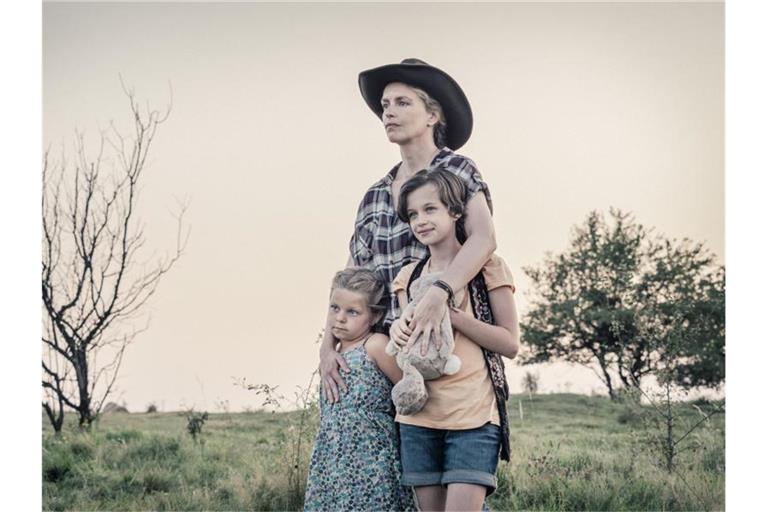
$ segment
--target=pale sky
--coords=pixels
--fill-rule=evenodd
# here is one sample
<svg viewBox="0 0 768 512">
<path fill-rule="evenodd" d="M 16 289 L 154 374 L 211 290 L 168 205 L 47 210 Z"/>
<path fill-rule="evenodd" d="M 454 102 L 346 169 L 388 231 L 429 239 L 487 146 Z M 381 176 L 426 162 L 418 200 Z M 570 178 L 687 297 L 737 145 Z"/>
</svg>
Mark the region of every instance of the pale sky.
<svg viewBox="0 0 768 512">
<path fill-rule="evenodd" d="M 524 314 L 529 285 L 521 267 L 540 263 L 547 251 L 564 251 L 573 225 L 582 222 L 590 210 L 617 207 L 634 212 L 637 220 L 667 236 L 702 241 L 724 261 L 723 164 L 724 53 L 723 4 L 649 4 L 224 4 L 52 4 L 43 5 L 43 144 L 70 145 L 75 127 L 92 134 L 113 120 L 124 126 L 129 114 L 117 74 L 133 86 L 139 99 L 163 108 L 172 83 L 173 108 L 152 149 L 140 207 L 150 250 L 160 255 L 173 249 L 175 197 L 188 197 L 192 231 L 186 254 L 151 299 L 151 327 L 128 349 L 119 380 L 119 398 L 137 411 L 153 400 L 167 410 L 190 404 L 213 411 L 216 400 L 228 400 L 232 409 L 258 405 L 259 399 L 232 385 L 232 378 L 276 385 L 287 396 L 306 382 L 317 363 L 316 336 L 323 324 L 330 278 L 344 264 L 355 211 L 364 191 L 399 161 L 399 153 L 359 95 L 356 76 L 361 70 L 415 56 L 443 69 L 460 83 L 472 104 L 475 122 L 472 138 L 459 152 L 473 159 L 491 188 L 499 254 L 507 260 L 518 283 L 517 303 Z M 591 391 L 602 387 L 589 370 L 557 365 L 540 368 L 543 390 Z M 507 370 L 513 392 L 518 391 L 525 368 L 512 363 Z"/>
</svg>

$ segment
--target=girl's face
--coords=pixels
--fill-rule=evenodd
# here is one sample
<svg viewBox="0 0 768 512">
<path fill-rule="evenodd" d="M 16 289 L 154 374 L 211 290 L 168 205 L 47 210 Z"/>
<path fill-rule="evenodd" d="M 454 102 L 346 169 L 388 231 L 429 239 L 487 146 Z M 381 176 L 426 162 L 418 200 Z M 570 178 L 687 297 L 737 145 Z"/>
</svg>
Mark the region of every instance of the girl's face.
<svg viewBox="0 0 768 512">
<path fill-rule="evenodd" d="M 360 293 L 344 289 L 337 288 L 332 290 L 328 313 L 328 317 L 333 336 L 342 341 L 356 341 L 366 335 L 376 320 L 373 313 L 368 305 L 366 296 Z"/>
<path fill-rule="evenodd" d="M 402 83 L 395 82 L 387 85 L 382 94 L 381 103 L 383 108 L 382 119 L 387 136 L 392 143 L 403 144 L 422 138 L 432 140 L 432 129 L 428 125 L 434 126 L 437 121 L 437 116 L 433 113 L 428 113 L 423 100 L 408 86 Z"/>
<path fill-rule="evenodd" d="M 407 212 L 410 226 L 417 239 L 425 245 L 431 246 L 456 237 L 456 223 L 459 216 L 450 213 L 447 207 L 441 200 L 436 185 L 429 183 L 412 191 L 407 197 Z"/>
</svg>

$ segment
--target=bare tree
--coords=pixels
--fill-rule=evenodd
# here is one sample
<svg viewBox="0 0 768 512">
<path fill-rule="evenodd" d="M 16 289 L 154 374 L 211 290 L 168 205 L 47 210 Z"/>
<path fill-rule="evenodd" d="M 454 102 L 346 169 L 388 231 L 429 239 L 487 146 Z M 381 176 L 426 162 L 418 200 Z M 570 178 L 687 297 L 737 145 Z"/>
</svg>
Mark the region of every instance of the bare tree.
<svg viewBox="0 0 768 512">
<path fill-rule="evenodd" d="M 133 133 L 125 138 L 113 124 L 101 133 L 99 146 L 95 157 L 89 159 L 83 134 L 77 133 L 74 146 L 75 158 L 70 165 L 63 154 L 59 161 L 53 163 L 48 150 L 44 155 L 42 209 L 43 233 L 42 250 L 43 354 L 43 407 L 55 431 L 61 431 L 65 406 L 76 411 L 81 429 L 90 427 L 113 388 L 126 348 L 148 325 L 145 319 L 136 327 L 142 308 L 155 291 L 161 279 L 179 259 L 186 245 L 189 229 L 184 227 L 183 216 L 187 205 L 179 204 L 175 252 L 171 255 L 152 261 L 139 260 L 139 254 L 145 242 L 144 229 L 137 216 L 139 185 L 147 163 L 147 156 L 158 126 L 167 119 L 171 105 L 163 112 L 139 108 L 134 93 L 122 86 L 129 101 Z"/>
<path fill-rule="evenodd" d="M 529 397 L 529 401 L 532 401 L 532 395 L 537 393 L 539 387 L 539 383 L 540 377 L 538 373 L 527 371 L 524 376 L 521 382 L 523 389 L 528 393 Z"/>
</svg>

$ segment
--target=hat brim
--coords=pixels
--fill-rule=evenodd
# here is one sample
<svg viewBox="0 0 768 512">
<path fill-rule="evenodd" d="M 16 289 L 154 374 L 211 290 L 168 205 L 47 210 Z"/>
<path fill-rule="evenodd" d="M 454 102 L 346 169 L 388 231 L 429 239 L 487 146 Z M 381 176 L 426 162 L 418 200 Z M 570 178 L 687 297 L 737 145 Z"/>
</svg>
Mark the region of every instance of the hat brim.
<svg viewBox="0 0 768 512">
<path fill-rule="evenodd" d="M 381 98 L 384 90 L 387 85 L 394 82 L 400 82 L 422 89 L 440 103 L 447 122 L 446 145 L 451 149 L 456 150 L 465 144 L 471 135 L 473 123 L 472 111 L 468 99 L 456 81 L 440 69 L 424 64 L 391 64 L 360 72 L 358 81 L 361 93 L 366 103 L 380 120 L 384 111 L 381 105 Z"/>
</svg>

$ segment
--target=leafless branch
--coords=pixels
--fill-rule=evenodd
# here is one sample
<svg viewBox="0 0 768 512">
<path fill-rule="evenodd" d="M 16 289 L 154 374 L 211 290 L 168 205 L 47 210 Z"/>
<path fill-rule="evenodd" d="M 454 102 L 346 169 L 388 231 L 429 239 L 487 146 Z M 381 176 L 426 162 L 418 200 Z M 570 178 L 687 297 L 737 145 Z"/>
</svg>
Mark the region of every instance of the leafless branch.
<svg viewBox="0 0 768 512">
<path fill-rule="evenodd" d="M 144 227 L 138 216 L 138 201 L 141 177 L 147 165 L 147 157 L 159 125 L 168 118 L 172 103 L 162 112 L 150 108 L 140 109 L 133 90 L 126 85 L 121 76 L 120 83 L 129 103 L 133 131 L 129 136 L 123 135 L 111 121 L 108 129 L 100 131 L 95 153 L 90 157 L 83 132 L 75 131 L 74 160 L 70 166 L 63 154 L 60 161 L 54 161 L 49 150 L 45 150 L 43 162 L 43 195 L 41 205 L 43 221 L 41 284 L 45 329 L 42 342 L 47 351 L 43 361 L 45 393 L 78 412 L 81 426 L 88 426 L 113 389 L 125 350 L 132 340 L 148 327 L 123 332 L 127 325 L 140 315 L 143 307 L 155 292 L 162 278 L 177 262 L 185 250 L 190 228 L 185 224 L 186 202 L 178 204 L 175 251 L 168 257 L 152 262 L 142 262 L 138 259 L 145 244 Z M 49 417 L 54 413 L 55 402 L 44 404 Z M 105 350 L 112 355 L 105 365 L 99 355 Z"/>
</svg>

